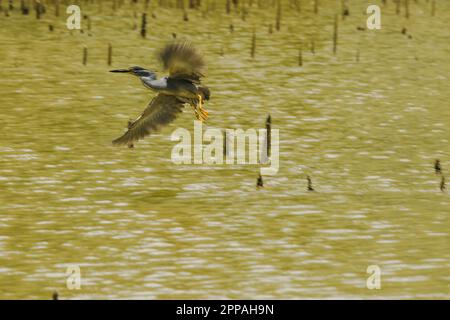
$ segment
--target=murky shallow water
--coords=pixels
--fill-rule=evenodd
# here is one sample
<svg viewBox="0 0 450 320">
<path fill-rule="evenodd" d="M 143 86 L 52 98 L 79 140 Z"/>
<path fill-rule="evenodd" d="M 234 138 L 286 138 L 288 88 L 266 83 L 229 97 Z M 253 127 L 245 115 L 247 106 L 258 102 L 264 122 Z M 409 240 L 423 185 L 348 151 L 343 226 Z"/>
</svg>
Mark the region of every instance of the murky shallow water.
<svg viewBox="0 0 450 320">
<path fill-rule="evenodd" d="M 441 2 L 433 19 L 427 3 L 411 4 L 411 18 L 397 17 L 392 2 L 382 9 L 382 30 L 357 32 L 356 26 L 365 26 L 366 0 L 350 6 L 351 15 L 339 23 L 338 55 L 331 55 L 334 5 L 321 5 L 319 17 L 312 14 L 307 0 L 300 14 L 284 6 L 281 32 L 268 33 L 269 24 L 274 24 L 274 8 L 258 9 L 254 3 L 244 23 L 239 14 L 226 15 L 221 1 L 216 1 L 216 10 L 205 14 L 189 10 L 189 22 L 182 22 L 182 10 L 150 7 L 148 37 L 143 41 L 133 26 L 140 18 L 133 18 L 133 9 L 141 16 L 142 3 L 133 8 L 127 3 L 113 15 L 109 2 L 104 2 L 101 14 L 97 4 L 82 3 L 82 11 L 92 17 L 92 30 L 81 33 L 65 29 L 65 14 L 55 19 L 52 5 L 40 21 L 13 10 L 9 18 L 0 13 L 0 116 L 1 120 L 0 159 L 0 298 L 49 298 L 55 289 L 65 298 L 450 298 L 449 193 L 439 192 L 440 177 L 433 172 L 433 161 L 439 157 L 445 175 L 450 169 L 449 53 L 448 30 L 449 4 Z M 170 160 L 171 148 L 170 133 L 179 126 L 193 131 L 193 113 L 188 109 L 172 126 L 138 144 L 134 150 L 111 147 L 110 141 L 121 133 L 127 120 L 140 112 L 153 95 L 134 78 L 107 73 L 106 55 L 108 42 L 113 46 L 113 67 L 155 66 L 154 51 L 171 39 L 173 33 L 190 39 L 202 50 L 210 66 L 206 82 L 211 88 L 209 128 L 263 128 L 266 115 L 272 114 L 274 128 L 280 129 L 280 170 L 276 176 L 264 178 L 265 189 L 255 190 L 258 166 L 174 165 Z M 80 265 L 82 276 L 82 290 L 66 289 L 66 266 Z M 367 266 L 379 265 L 382 272 L 382 290 L 366 289 Z M 257 40 L 255 60 L 250 58 L 251 35 L 255 27 Z M 306 175 L 311 175 L 316 192 L 306 192 Z M 87 67 L 82 65 L 82 47 L 89 47 Z M 298 66 L 299 41 L 303 42 L 303 67 Z M 411 39 L 399 32 L 406 26 Z M 48 24 L 54 24 L 55 32 L 48 32 Z M 309 51 L 314 38 L 315 55 Z M 230 35 L 229 24 L 235 25 Z"/>
</svg>

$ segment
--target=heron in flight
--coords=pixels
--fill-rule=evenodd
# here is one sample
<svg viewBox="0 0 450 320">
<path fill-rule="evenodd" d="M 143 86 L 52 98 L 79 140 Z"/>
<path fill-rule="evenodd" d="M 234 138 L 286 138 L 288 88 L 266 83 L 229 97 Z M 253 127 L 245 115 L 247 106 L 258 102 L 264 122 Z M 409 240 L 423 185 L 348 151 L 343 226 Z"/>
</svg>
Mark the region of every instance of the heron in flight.
<svg viewBox="0 0 450 320">
<path fill-rule="evenodd" d="M 168 44 L 158 53 L 158 57 L 162 63 L 165 71 L 168 71 L 169 75 L 158 79 L 156 73 L 138 66 L 132 67 L 126 69 L 112 70 L 109 72 L 122 73 L 128 73 L 138 77 L 145 87 L 146 87 L 158 93 L 150 102 L 147 107 L 137 119 L 128 123 L 128 130 L 121 136 L 113 141 L 113 145 L 127 145 L 131 148 L 135 142 L 156 131 L 163 126 L 168 124 L 174 120 L 179 113 L 181 113 L 185 104 L 189 104 L 193 107 L 196 118 L 201 121 L 205 121 L 208 117 L 208 113 L 203 107 L 204 101 L 209 100 L 210 94 L 208 87 L 201 85 L 201 78 L 204 77 L 206 66 L 201 56 L 189 42 L 184 41 Z"/>
</svg>

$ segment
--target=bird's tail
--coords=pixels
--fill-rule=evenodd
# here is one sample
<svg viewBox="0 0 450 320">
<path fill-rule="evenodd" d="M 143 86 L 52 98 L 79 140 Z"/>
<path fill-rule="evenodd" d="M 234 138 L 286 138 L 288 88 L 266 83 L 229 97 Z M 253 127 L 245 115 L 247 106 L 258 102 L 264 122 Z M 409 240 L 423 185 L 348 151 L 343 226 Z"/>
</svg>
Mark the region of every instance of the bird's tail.
<svg viewBox="0 0 450 320">
<path fill-rule="evenodd" d="M 204 86 L 199 86 L 198 89 L 200 91 L 204 98 L 204 100 L 209 100 L 210 98 L 210 91 L 208 87 Z"/>
</svg>

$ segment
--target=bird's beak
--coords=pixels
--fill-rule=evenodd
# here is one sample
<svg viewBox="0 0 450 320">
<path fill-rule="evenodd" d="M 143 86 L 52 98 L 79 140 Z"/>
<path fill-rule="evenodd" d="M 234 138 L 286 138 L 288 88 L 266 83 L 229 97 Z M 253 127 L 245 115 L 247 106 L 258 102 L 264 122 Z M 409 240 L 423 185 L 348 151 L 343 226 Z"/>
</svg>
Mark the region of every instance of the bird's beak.
<svg viewBox="0 0 450 320">
<path fill-rule="evenodd" d="M 116 70 L 110 70 L 110 72 L 117 73 L 128 73 L 131 71 L 127 69 L 118 69 Z"/>
</svg>

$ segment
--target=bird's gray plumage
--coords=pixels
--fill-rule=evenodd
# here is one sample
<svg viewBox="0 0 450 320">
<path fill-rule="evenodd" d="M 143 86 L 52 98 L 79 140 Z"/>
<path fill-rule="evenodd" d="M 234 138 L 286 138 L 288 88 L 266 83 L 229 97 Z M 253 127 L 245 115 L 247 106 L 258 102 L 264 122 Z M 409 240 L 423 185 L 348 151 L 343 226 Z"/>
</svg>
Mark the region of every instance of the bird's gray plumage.
<svg viewBox="0 0 450 320">
<path fill-rule="evenodd" d="M 132 146 L 134 141 L 139 140 L 173 121 L 182 110 L 185 103 L 192 105 L 198 119 L 205 120 L 207 116 L 207 112 L 202 108 L 203 100 L 209 100 L 210 92 L 207 87 L 201 85 L 201 78 L 204 77 L 206 66 L 202 58 L 189 42 L 185 41 L 169 44 L 157 54 L 162 63 L 165 70 L 169 72 L 169 76 L 158 79 L 155 73 L 140 67 L 132 67 L 128 69 L 112 70 L 112 72 L 130 73 L 140 78 L 144 86 L 158 93 L 158 94 L 149 104 L 142 114 L 134 121 L 129 124 L 127 132 L 112 142 L 116 145 L 127 145 Z"/>
</svg>

